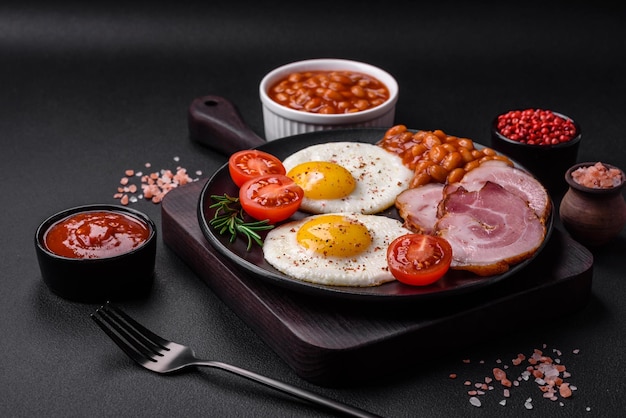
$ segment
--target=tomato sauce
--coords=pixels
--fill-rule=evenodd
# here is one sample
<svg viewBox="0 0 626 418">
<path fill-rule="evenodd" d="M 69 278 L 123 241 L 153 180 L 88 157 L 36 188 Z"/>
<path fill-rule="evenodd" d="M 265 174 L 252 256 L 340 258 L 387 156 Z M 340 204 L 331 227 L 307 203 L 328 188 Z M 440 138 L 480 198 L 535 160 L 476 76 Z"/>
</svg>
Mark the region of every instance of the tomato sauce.
<svg viewBox="0 0 626 418">
<path fill-rule="evenodd" d="M 71 258 L 106 258 L 116 256 L 130 251 L 146 242 L 150 236 L 151 232 L 149 226 L 144 222 L 135 217 L 118 212 L 108 211 L 89 211 L 75 214 L 61 220 L 51 226 L 44 237 L 45 245 L 50 251 L 60 256 Z"/>
</svg>

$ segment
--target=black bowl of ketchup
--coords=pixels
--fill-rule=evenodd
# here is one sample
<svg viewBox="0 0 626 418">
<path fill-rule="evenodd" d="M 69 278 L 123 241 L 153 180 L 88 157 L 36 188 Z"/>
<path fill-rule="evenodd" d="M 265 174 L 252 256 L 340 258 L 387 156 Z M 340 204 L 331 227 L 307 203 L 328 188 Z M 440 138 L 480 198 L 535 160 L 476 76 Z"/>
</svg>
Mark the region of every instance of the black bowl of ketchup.
<svg viewBox="0 0 626 418">
<path fill-rule="evenodd" d="M 138 211 L 125 207 L 113 205 L 88 205 L 68 209 L 53 215 L 41 223 L 35 234 L 35 246 L 43 280 L 52 292 L 66 299 L 81 302 L 103 302 L 109 300 L 124 300 L 145 296 L 151 289 L 154 277 L 157 235 L 155 223 L 146 215 Z"/>
</svg>

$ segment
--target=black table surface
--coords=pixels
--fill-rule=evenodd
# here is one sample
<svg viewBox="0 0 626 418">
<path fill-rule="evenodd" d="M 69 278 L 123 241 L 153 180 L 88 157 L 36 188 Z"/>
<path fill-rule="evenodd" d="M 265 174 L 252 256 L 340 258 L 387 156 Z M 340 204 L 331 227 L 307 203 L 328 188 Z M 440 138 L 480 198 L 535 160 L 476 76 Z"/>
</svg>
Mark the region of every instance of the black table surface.
<svg viewBox="0 0 626 418">
<path fill-rule="evenodd" d="M 487 143 L 492 117 L 508 109 L 535 107 L 557 110 L 578 120 L 584 133 L 578 161 L 602 161 L 626 168 L 626 60 L 626 17 L 624 7 L 590 3 L 586 6 L 529 2 L 468 4 L 443 1 L 425 7 L 407 2 L 351 3 L 240 2 L 235 0 L 218 6 L 200 3 L 44 2 L 0 5 L 0 142 L 2 212 L 0 278 L 0 416 L 325 416 L 325 411 L 222 372 L 205 369 L 164 377 L 136 367 L 88 317 L 99 305 L 67 301 L 51 293 L 41 279 L 32 239 L 39 222 L 58 211 L 86 203 L 119 203 L 113 196 L 126 168 L 145 172 L 184 167 L 201 182 L 226 162 L 226 157 L 188 139 L 187 110 L 194 98 L 212 94 L 230 99 L 256 134 L 264 135 L 258 84 L 265 73 L 279 65 L 306 58 L 335 57 L 360 60 L 385 68 L 397 78 L 401 91 L 395 121 L 414 129 L 437 130 Z M 626 380 L 623 375 L 626 319 L 625 230 L 610 245 L 592 249 L 594 260 L 592 295 L 584 309 L 565 316 L 559 314 L 559 297 L 546 307 L 528 302 L 528 309 L 542 309 L 545 320 L 507 331 L 479 344 L 460 345 L 454 353 L 415 366 L 410 358 L 405 370 L 349 387 L 320 387 L 300 378 L 160 240 L 158 245 L 154 290 L 145 298 L 121 303 L 121 307 L 163 335 L 193 347 L 201 356 L 236 364 L 386 416 L 615 416 L 626 409 Z M 495 364 L 543 348 L 566 364 L 577 391 L 562 403 L 545 399 L 534 383 L 514 387 L 504 407 L 500 387 L 482 396 L 482 407 L 471 406 L 463 379 L 477 381 L 490 374 Z M 146 213 L 160 226 L 160 205 L 143 200 L 129 205 Z M 533 411 L 523 405 L 531 397 Z"/>
</svg>

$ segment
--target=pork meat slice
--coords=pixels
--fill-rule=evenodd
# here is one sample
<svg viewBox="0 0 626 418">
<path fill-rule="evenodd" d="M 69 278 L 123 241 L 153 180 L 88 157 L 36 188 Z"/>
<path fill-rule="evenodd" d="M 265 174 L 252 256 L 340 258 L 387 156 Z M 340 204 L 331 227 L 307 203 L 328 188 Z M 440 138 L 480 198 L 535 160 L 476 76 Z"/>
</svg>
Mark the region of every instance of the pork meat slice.
<svg viewBox="0 0 626 418">
<path fill-rule="evenodd" d="M 399 212 L 400 217 L 404 220 L 405 227 L 417 233 L 430 234 L 434 232 L 435 225 L 438 219 L 437 213 L 439 204 L 443 198 L 443 193 L 444 185 L 439 183 L 430 183 L 414 188 L 408 189 L 400 193 L 396 199 L 395 204 Z"/>
<path fill-rule="evenodd" d="M 521 169 L 510 166 L 503 162 L 495 160 L 485 162 L 478 167 L 466 173 L 459 184 L 468 191 L 476 191 L 482 188 L 484 184 L 488 181 L 499 184 L 509 191 L 519 196 L 526 201 L 531 208 L 535 211 L 540 219 L 545 222 L 548 217 L 551 210 L 551 202 L 548 193 L 545 188 L 537 179 L 527 172 Z"/>
<path fill-rule="evenodd" d="M 469 191 L 461 187 L 446 195 L 440 204 L 439 211 L 440 217 L 436 225 L 436 234 L 448 240 L 453 250 L 453 259 L 451 268 L 459 270 L 467 270 L 482 276 L 500 274 L 508 270 L 511 266 L 531 257 L 539 248 L 545 239 L 546 231 L 545 225 L 525 200 L 496 183 L 488 181 L 479 190 Z"/>
</svg>

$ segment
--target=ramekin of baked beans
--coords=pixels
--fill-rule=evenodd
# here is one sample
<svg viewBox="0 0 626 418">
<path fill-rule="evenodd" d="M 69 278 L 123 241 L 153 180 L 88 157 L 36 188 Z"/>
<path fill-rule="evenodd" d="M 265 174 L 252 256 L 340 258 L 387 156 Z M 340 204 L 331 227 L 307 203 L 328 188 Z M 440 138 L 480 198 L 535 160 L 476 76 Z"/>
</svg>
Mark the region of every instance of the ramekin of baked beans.
<svg viewBox="0 0 626 418">
<path fill-rule="evenodd" d="M 491 144 L 492 148 L 508 156 L 527 169 L 539 179 L 552 194 L 562 194 L 568 189 L 564 179 L 564 174 L 577 160 L 579 146 L 582 138 L 582 133 L 579 124 L 572 118 L 557 112 L 540 108 L 529 108 L 504 112 L 496 116 L 491 122 Z"/>
<path fill-rule="evenodd" d="M 366 63 L 342 59 L 313 59 L 286 64 L 271 71 L 262 80 L 259 87 L 259 92 L 262 104 L 266 139 L 270 140 L 302 133 L 337 128 L 378 127 L 391 127 L 395 117 L 395 108 L 398 96 L 398 83 L 388 72 Z"/>
</svg>

